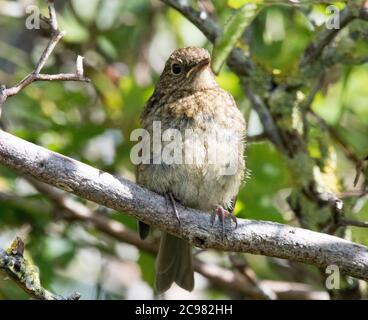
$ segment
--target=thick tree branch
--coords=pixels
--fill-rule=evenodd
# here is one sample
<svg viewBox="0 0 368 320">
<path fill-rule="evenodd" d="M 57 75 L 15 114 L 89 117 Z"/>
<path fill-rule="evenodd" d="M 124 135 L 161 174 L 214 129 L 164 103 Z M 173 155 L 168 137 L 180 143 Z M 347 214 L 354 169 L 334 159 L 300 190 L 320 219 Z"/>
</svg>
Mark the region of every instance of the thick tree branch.
<svg viewBox="0 0 368 320">
<path fill-rule="evenodd" d="M 165 198 L 139 186 L 132 182 L 123 178 L 119 178 L 72 159 L 50 151 L 23 140 L 0 130 L 0 163 L 24 174 L 32 176 L 36 179 L 118 211 L 122 211 L 144 222 L 155 226 L 184 239 L 199 247 L 266 255 L 298 261 L 314 265 L 323 268 L 332 264 L 339 266 L 341 272 L 361 279 L 368 280 L 368 248 L 333 236 L 270 222 L 247 220 L 239 219 L 239 225 L 237 229 L 232 226 L 227 225 L 224 240 L 221 236 L 221 229 L 219 225 L 211 226 L 211 215 L 194 209 L 189 209 L 177 204 L 181 219 L 181 225 L 172 217 L 172 212 L 167 210 L 167 204 Z"/>
<path fill-rule="evenodd" d="M 256 299 L 265 299 L 265 296 L 258 287 L 265 288 L 274 292 L 278 299 L 304 299 L 308 300 L 319 299 L 328 299 L 328 294 L 323 291 L 315 291 L 313 287 L 300 283 L 266 280 L 259 280 L 257 286 L 246 280 L 242 274 L 216 265 L 205 263 L 195 256 L 194 269 L 214 285 L 239 294 Z M 40 192 L 55 204 L 64 215 L 60 218 L 90 224 L 101 232 L 119 241 L 133 245 L 139 249 L 151 254 L 157 254 L 158 250 L 158 243 L 146 240 L 141 240 L 138 234 L 126 228 L 120 223 L 107 217 L 98 214 L 92 211 L 87 207 L 68 196 L 64 193 L 48 185 L 31 178 L 26 179 Z M 33 207 L 38 212 L 48 212 L 50 208 L 40 207 L 35 202 L 10 194 L 4 193 L 0 193 L 0 201 L 8 202 L 18 206 Z"/>
<path fill-rule="evenodd" d="M 66 194 L 48 185 L 31 178 L 26 178 L 38 191 L 52 201 L 62 213 L 62 218 L 69 220 L 78 221 L 84 223 L 91 224 L 98 230 L 119 241 L 133 245 L 139 249 L 152 254 L 157 254 L 158 250 L 158 243 L 151 241 L 145 241 L 141 240 L 138 234 L 126 228 L 120 223 L 105 216 L 97 214 L 81 203 L 75 200 Z M 195 271 L 208 279 L 212 284 L 232 292 L 236 292 L 242 295 L 256 299 L 268 299 L 260 288 L 267 288 L 267 290 L 273 291 L 274 282 L 266 280 L 255 283 L 247 280 L 242 274 L 214 265 L 208 264 L 195 257 L 194 267 Z M 302 284 L 285 282 L 283 286 L 279 282 L 275 284 L 276 289 L 274 293 L 277 298 L 288 299 L 315 299 L 319 297 L 327 298 L 327 293 L 320 291 L 313 291 L 313 288 Z M 25 199 L 9 194 L 0 193 L 0 201 L 4 201 L 16 204 L 24 203 Z M 33 202 L 23 204 L 28 207 L 34 206 Z M 40 210 L 44 212 L 46 208 L 37 208 L 38 212 Z"/>
<path fill-rule="evenodd" d="M 42 300 L 79 300 L 81 294 L 75 293 L 68 297 L 65 297 L 51 293 L 42 287 L 40 281 L 37 269 L 25 259 L 23 255 L 24 249 L 24 243 L 20 238 L 16 238 L 9 249 L 5 250 L 0 249 L 0 270 L 4 272 L 8 276 L 24 291 L 33 299 Z"/>
</svg>

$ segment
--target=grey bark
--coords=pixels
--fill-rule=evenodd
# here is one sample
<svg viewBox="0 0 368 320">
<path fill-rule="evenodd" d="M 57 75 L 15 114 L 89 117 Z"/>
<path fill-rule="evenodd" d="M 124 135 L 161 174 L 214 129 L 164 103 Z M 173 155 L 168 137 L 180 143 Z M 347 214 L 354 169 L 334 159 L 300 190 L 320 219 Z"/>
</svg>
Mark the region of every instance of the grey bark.
<svg viewBox="0 0 368 320">
<path fill-rule="evenodd" d="M 225 235 L 222 240 L 221 227 L 218 222 L 211 226 L 211 214 L 177 205 L 181 220 L 181 225 L 179 225 L 174 213 L 165 198 L 139 186 L 132 182 L 121 177 L 117 177 L 72 159 L 33 144 L 0 130 L 0 163 L 5 165 L 23 174 L 29 175 L 40 181 L 44 182 L 84 198 L 132 216 L 146 223 L 157 227 L 167 232 L 187 240 L 198 247 L 265 255 L 298 261 L 324 268 L 330 265 L 337 265 L 342 273 L 361 279 L 368 280 L 368 248 L 364 246 L 333 236 L 304 229 L 271 222 L 239 219 L 237 230 L 228 220 L 225 227 Z"/>
</svg>

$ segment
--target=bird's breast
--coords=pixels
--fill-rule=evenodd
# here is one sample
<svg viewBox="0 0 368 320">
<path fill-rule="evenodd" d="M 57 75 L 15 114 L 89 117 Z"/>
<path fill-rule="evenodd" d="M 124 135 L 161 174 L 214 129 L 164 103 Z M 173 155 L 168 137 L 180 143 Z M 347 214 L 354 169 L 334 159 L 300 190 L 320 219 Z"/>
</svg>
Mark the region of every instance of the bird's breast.
<svg viewBox="0 0 368 320">
<path fill-rule="evenodd" d="M 159 193 L 172 192 L 176 198 L 186 205 L 204 210 L 210 210 L 217 205 L 228 206 L 232 199 L 237 193 L 244 175 L 245 166 L 243 154 L 244 150 L 244 140 L 245 128 L 244 119 L 231 96 L 222 90 L 218 92 L 211 91 L 205 93 L 201 92 L 168 102 L 152 120 L 159 121 L 161 126 L 162 134 L 160 155 L 162 160 L 160 164 L 144 165 L 145 185 Z M 146 128 L 151 132 L 153 127 L 153 121 L 146 123 Z M 152 158 L 157 158 L 158 154 L 152 154 Z"/>
</svg>

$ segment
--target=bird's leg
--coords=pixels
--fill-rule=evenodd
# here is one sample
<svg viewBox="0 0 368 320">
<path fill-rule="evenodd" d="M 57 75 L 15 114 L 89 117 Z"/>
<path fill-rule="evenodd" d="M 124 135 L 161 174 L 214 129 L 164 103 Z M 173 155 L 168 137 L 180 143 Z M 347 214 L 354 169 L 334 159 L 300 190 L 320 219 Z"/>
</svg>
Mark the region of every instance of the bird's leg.
<svg viewBox="0 0 368 320">
<path fill-rule="evenodd" d="M 217 213 L 216 214 L 216 209 L 214 209 L 211 215 L 211 226 L 213 226 L 216 219 Z"/>
<path fill-rule="evenodd" d="M 238 225 L 236 216 L 234 214 L 232 211 L 225 210 L 223 207 L 219 206 L 218 205 L 215 209 L 215 213 L 214 217 L 219 216 L 219 218 L 222 222 L 225 218 L 229 218 L 235 223 L 235 227 L 236 229 Z"/>
<path fill-rule="evenodd" d="M 233 213 L 227 210 L 226 210 L 221 206 L 217 206 L 214 211 L 212 215 L 211 220 L 212 225 L 214 224 L 216 217 L 217 216 L 218 216 L 221 223 L 222 231 L 222 239 L 223 241 L 224 233 L 224 228 L 225 220 L 226 218 L 230 218 L 235 224 L 235 230 L 238 226 L 237 219 Z"/>
<path fill-rule="evenodd" d="M 165 196 L 169 201 L 173 209 L 175 215 L 178 221 L 178 222 L 180 226 L 181 222 L 178 210 L 177 209 L 174 197 L 172 193 L 170 192 L 169 192 L 165 194 Z"/>
</svg>

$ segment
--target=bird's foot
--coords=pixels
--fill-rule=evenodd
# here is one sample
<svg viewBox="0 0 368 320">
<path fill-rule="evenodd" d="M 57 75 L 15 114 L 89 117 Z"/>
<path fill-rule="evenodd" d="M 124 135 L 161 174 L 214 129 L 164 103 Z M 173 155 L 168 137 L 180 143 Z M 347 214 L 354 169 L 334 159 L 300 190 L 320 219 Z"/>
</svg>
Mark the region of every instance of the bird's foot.
<svg viewBox="0 0 368 320">
<path fill-rule="evenodd" d="M 213 225 L 216 219 L 216 216 L 218 216 L 220 223 L 221 221 L 222 233 L 222 241 L 224 237 L 224 233 L 225 219 L 230 218 L 235 224 L 235 230 L 238 226 L 237 219 L 233 213 L 227 210 L 220 206 L 217 206 L 214 210 L 214 211 L 211 218 L 211 224 Z"/>
<path fill-rule="evenodd" d="M 180 227 L 181 223 L 181 222 L 178 210 L 176 206 L 176 201 L 172 193 L 170 192 L 169 192 L 165 194 L 165 196 L 168 202 L 170 203 L 176 217 L 178 221 Z"/>
</svg>

